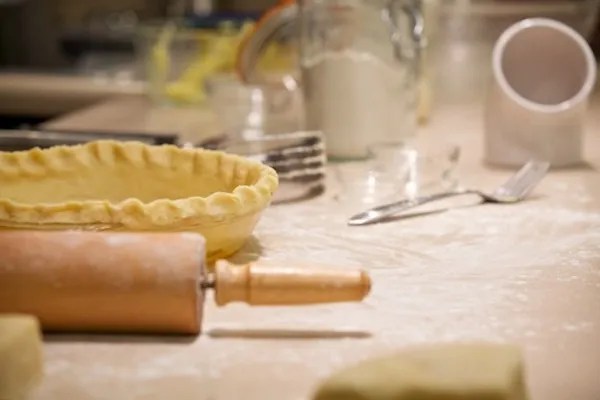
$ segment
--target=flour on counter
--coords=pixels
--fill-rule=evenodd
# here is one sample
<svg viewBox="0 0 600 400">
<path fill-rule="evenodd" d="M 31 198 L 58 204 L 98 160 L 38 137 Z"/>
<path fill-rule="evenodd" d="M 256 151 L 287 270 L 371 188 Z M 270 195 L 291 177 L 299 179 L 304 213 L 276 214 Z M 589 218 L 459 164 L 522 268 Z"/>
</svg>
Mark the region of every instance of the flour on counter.
<svg viewBox="0 0 600 400">
<path fill-rule="evenodd" d="M 254 232 L 259 244 L 250 242 L 244 250 L 261 255 L 260 264 L 315 267 L 367 268 L 373 278 L 373 291 L 363 303 L 313 305 L 309 307 L 250 307 L 236 303 L 218 309 L 209 297 L 205 303 L 204 334 L 193 339 L 162 343 L 154 338 L 133 338 L 127 346 L 116 343 L 49 343 L 47 347 L 47 375 L 39 399 L 63 398 L 64 388 L 93 400 L 120 398 L 154 400 L 167 398 L 217 400 L 237 400 L 242 392 L 245 400 L 307 400 L 315 384 L 333 371 L 366 358 L 388 353 L 410 345 L 436 341 L 475 340 L 509 341 L 521 343 L 534 364 L 531 371 L 556 359 L 592 383 L 598 368 L 581 366 L 581 354 L 572 351 L 573 343 L 585 343 L 591 350 L 597 339 L 600 269 L 600 213 L 580 206 L 563 206 L 561 198 L 546 196 L 513 205 L 488 205 L 458 209 L 432 216 L 358 228 L 347 227 L 345 220 L 357 210 L 349 203 L 336 203 L 327 195 L 308 201 L 268 208 Z M 274 338 L 244 337 L 244 331 L 273 332 Z M 540 193 L 555 190 L 551 175 L 540 188 Z M 305 339 L 284 336 L 288 333 L 310 332 L 311 338 Z M 221 331 L 229 332 L 229 337 L 210 334 Z M 277 339 L 277 330 L 285 333 Z M 547 296 L 551 289 L 557 296 Z M 531 317 L 546 314 L 544 319 Z"/>
</svg>

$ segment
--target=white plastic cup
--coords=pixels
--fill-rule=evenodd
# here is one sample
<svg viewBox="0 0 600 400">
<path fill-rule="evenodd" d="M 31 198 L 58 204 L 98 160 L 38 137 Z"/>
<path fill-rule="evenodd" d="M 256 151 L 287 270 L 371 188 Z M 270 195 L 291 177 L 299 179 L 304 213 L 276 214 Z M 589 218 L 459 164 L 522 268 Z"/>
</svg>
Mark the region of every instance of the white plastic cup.
<svg viewBox="0 0 600 400">
<path fill-rule="evenodd" d="M 485 129 L 485 158 L 488 163 L 505 166 L 519 166 L 531 159 L 547 160 L 555 167 L 573 166 L 582 162 L 583 138 L 588 99 L 596 81 L 597 66 L 591 49 L 585 39 L 569 26 L 554 20 L 542 18 L 534 18 L 520 21 L 507 29 L 498 40 L 494 48 L 492 60 L 493 82 L 487 98 L 484 117 Z"/>
</svg>

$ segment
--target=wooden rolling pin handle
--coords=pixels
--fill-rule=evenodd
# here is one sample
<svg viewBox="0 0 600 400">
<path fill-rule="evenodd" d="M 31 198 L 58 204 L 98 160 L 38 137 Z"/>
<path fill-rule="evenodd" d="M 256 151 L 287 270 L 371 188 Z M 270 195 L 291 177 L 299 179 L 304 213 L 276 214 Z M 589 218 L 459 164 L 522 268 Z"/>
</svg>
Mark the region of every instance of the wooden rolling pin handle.
<svg viewBox="0 0 600 400">
<path fill-rule="evenodd" d="M 215 303 L 220 306 L 233 302 L 242 302 L 252 305 L 298 305 L 337 302 L 360 301 L 370 292 L 371 282 L 366 271 L 353 270 L 294 269 L 290 268 L 275 268 L 250 264 L 241 266 L 234 266 L 222 260 L 216 263 L 215 270 Z"/>
</svg>

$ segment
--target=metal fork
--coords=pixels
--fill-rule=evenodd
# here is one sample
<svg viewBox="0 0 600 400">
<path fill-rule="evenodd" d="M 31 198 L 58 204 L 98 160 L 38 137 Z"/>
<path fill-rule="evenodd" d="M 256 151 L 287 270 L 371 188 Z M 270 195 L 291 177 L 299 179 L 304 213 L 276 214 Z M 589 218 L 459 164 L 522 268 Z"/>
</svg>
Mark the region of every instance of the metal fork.
<svg viewBox="0 0 600 400">
<path fill-rule="evenodd" d="M 427 203 L 456 196 L 471 194 L 475 194 L 480 196 L 484 202 L 509 204 L 518 202 L 524 199 L 529 193 L 542 179 L 546 174 L 550 167 L 549 162 L 537 161 L 530 161 L 491 194 L 472 189 L 461 189 L 450 192 L 439 193 L 400 201 L 377 207 L 358 214 L 351 217 L 348 221 L 348 225 L 354 226 L 358 226 L 376 223 L 381 221 L 394 215 Z"/>
</svg>

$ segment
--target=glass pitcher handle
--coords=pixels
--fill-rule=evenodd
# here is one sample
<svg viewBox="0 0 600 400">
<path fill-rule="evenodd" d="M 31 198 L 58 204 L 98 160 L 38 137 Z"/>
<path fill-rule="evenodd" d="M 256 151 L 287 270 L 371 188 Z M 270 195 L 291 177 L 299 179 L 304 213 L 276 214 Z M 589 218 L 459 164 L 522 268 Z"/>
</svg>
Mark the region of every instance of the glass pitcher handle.
<svg viewBox="0 0 600 400">
<path fill-rule="evenodd" d="M 243 39 L 238 51 L 236 59 L 236 71 L 241 80 L 247 83 L 254 83 L 253 73 L 261 53 L 280 30 L 295 26 L 299 13 L 299 7 L 295 1 L 280 1 L 257 21 L 255 28 Z"/>
<path fill-rule="evenodd" d="M 420 59 L 420 54 L 426 43 L 425 41 L 424 20 L 421 8 L 421 0 L 391 0 L 386 3 L 385 14 L 387 21 L 390 26 L 390 39 L 394 48 L 395 57 L 399 60 L 403 59 L 402 50 L 402 33 L 400 28 L 397 23 L 398 19 L 397 12 L 399 8 L 408 18 L 411 25 L 410 34 L 415 46 L 415 57 L 418 69 L 418 63 Z"/>
</svg>

